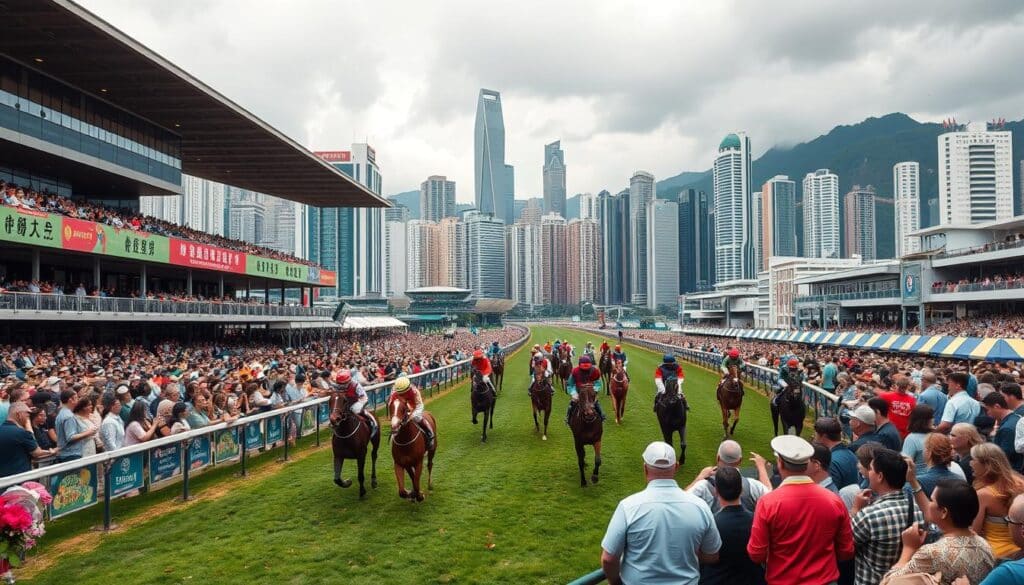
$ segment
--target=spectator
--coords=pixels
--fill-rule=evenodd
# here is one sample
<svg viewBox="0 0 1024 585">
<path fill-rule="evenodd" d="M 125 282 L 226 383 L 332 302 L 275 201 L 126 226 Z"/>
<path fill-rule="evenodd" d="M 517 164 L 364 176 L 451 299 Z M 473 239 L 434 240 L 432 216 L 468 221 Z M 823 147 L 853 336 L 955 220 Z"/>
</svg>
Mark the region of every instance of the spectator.
<svg viewBox="0 0 1024 585">
<path fill-rule="evenodd" d="M 1009 409 L 1004 395 L 999 392 L 993 392 L 982 398 L 982 405 L 986 414 L 995 420 L 998 426 L 991 441 L 1003 451 L 1009 462 L 1011 469 L 1020 471 L 1023 457 L 1014 448 L 1016 427 L 1020 417 L 1013 410 Z"/>
<path fill-rule="evenodd" d="M 907 464 L 898 452 L 883 448 L 875 451 L 867 476 L 870 486 L 855 497 L 852 513 L 852 530 L 856 547 L 855 566 L 855 585 L 875 585 L 899 557 L 902 531 L 906 525 L 908 504 L 902 490 L 907 478 Z M 917 521 L 923 520 L 919 510 L 916 514 Z"/>
<path fill-rule="evenodd" d="M 121 404 L 119 411 L 122 422 L 126 426 L 129 422 L 129 418 L 131 410 L 135 400 L 131 395 L 130 391 L 127 385 L 121 384 L 116 388 L 115 393 L 116 398 Z"/>
<path fill-rule="evenodd" d="M 105 413 L 102 420 L 99 431 L 99 435 L 103 445 L 104 451 L 108 452 L 121 448 L 124 444 L 124 437 L 125 435 L 124 424 L 120 417 L 120 412 L 123 404 L 116 398 L 115 394 L 107 392 L 102 399 L 102 405 Z"/>
<path fill-rule="evenodd" d="M 47 425 L 47 414 L 44 408 L 35 407 L 30 409 L 31 422 L 33 435 L 40 448 L 46 450 L 53 449 L 56 453 L 56 434 L 54 429 Z"/>
<path fill-rule="evenodd" d="M 78 433 L 82 433 L 89 432 L 88 439 L 83 442 L 82 451 L 82 457 L 88 457 L 97 454 L 97 444 L 99 425 L 95 424 L 91 417 L 95 411 L 94 402 L 91 396 L 82 398 L 77 401 L 73 410 L 78 427 Z"/>
<path fill-rule="evenodd" d="M 753 521 L 753 513 L 740 504 L 740 500 L 743 487 L 743 479 L 738 470 L 728 466 L 722 466 L 717 469 L 714 477 L 720 511 L 715 514 L 715 522 L 722 544 L 719 553 L 719 563 L 702 566 L 700 585 L 735 585 L 740 584 L 761 585 L 765 583 L 763 568 L 751 560 L 746 550 L 746 545 L 749 540 Z"/>
<path fill-rule="evenodd" d="M 186 419 L 188 412 L 188 405 L 182 402 L 177 402 L 172 405 L 171 419 L 173 422 L 170 430 L 170 434 L 179 434 L 187 432 L 191 430 Z"/>
<path fill-rule="evenodd" d="M 947 479 L 965 479 L 953 470 L 953 452 L 949 437 L 939 433 L 930 433 L 925 441 L 925 458 L 927 466 L 924 472 L 918 475 L 918 480 L 924 490 L 925 495 L 932 497 L 932 492 L 939 481 Z"/>
<path fill-rule="evenodd" d="M 888 419 L 889 409 L 889 403 L 880 397 L 875 397 L 868 400 L 868 405 L 875 413 L 876 428 L 875 432 L 883 446 L 889 449 L 899 452 L 902 447 L 902 438 L 900 432 L 892 422 Z"/>
<path fill-rule="evenodd" d="M 964 480 L 973 485 L 974 478 L 971 463 L 971 451 L 974 446 L 984 443 L 984 439 L 973 425 L 966 423 L 957 423 L 950 432 L 950 441 L 955 453 L 955 460 L 960 470 L 964 475 Z"/>
<path fill-rule="evenodd" d="M 894 381 L 895 391 L 878 393 L 878 397 L 887 403 L 888 418 L 903 439 L 909 433 L 908 428 L 910 415 L 917 401 L 910 391 L 911 379 L 905 376 L 900 376 Z"/>
<path fill-rule="evenodd" d="M 128 446 L 138 444 L 152 439 L 157 430 L 157 425 L 149 421 L 146 414 L 147 408 L 146 403 L 141 400 L 137 400 L 133 405 L 129 418 L 129 423 L 126 428 L 124 446 Z"/>
<path fill-rule="evenodd" d="M 918 525 L 913 525 L 902 532 L 902 552 L 898 561 L 886 575 L 886 580 L 894 577 L 916 573 L 936 574 L 941 572 L 941 585 L 951 585 L 958 577 L 965 576 L 971 584 L 980 583 L 993 568 L 995 560 L 988 544 L 971 530 L 972 523 L 979 510 L 977 494 L 965 481 L 958 479 L 947 479 L 939 482 L 935 488 L 929 505 L 924 516 L 941 531 L 942 537 L 935 544 L 925 544 L 927 532 Z"/>
<path fill-rule="evenodd" d="M 853 432 L 854 440 L 850 445 L 850 449 L 855 452 L 863 445 L 869 442 L 873 442 L 882 443 L 882 438 L 875 432 L 876 418 L 876 413 L 869 405 L 863 404 L 852 411 L 850 415 L 850 424 Z"/>
<path fill-rule="evenodd" d="M 29 407 L 23 403 L 17 402 L 9 407 L 6 420 L 0 427 L 0 477 L 8 476 L 31 471 L 31 460 L 54 455 L 56 449 L 43 449 L 38 446 L 32 433 L 25 430 L 24 426 L 28 425 Z"/>
<path fill-rule="evenodd" d="M 177 402 L 173 402 L 169 400 L 162 400 L 159 404 L 156 416 L 153 421 L 156 428 L 156 436 L 160 438 L 172 435 L 172 427 L 176 421 L 173 417 L 173 413 L 174 407 Z"/>
<path fill-rule="evenodd" d="M 819 485 L 838 495 L 840 489 L 835 484 L 829 472 L 829 468 L 831 463 L 831 452 L 828 447 L 820 443 L 815 442 L 811 444 L 814 449 L 814 453 L 808 463 L 808 471 L 807 475 Z"/>
<path fill-rule="evenodd" d="M 810 444 L 801 438 L 787 435 L 773 439 L 770 444 L 776 455 L 776 465 L 783 479 L 782 485 L 761 499 L 755 511 L 751 535 L 747 550 L 752 562 L 766 564 L 766 582 L 772 585 L 800 584 L 805 585 L 827 584 L 836 581 L 839 575 L 836 561 L 852 558 L 855 553 L 849 515 L 841 500 L 834 494 L 816 484 L 806 475 L 807 465 L 814 451 Z"/>
<path fill-rule="evenodd" d="M 933 430 L 934 413 L 931 406 L 926 403 L 920 403 L 915 406 L 910 415 L 908 425 L 909 434 L 905 437 L 901 453 L 913 459 L 916 471 L 923 471 L 926 464 L 924 454 L 925 439 Z"/>
<path fill-rule="evenodd" d="M 73 409 L 77 400 L 77 395 L 75 391 L 68 389 L 62 391 L 60 395 L 61 407 L 55 419 L 55 427 L 57 435 L 58 447 L 57 463 L 78 459 L 82 457 L 85 441 L 91 438 L 94 433 L 80 432 L 78 422 L 75 417 Z"/>
<path fill-rule="evenodd" d="M 974 487 L 978 492 L 979 510 L 972 527 L 977 534 L 984 537 L 996 558 L 1007 558 L 1016 556 L 1020 552 L 1010 535 L 1009 527 L 1005 519 L 1011 502 L 1018 495 L 1024 493 L 1024 477 L 1013 471 L 1001 449 L 992 443 L 984 443 L 971 448 L 971 466 L 974 473 Z"/>
<path fill-rule="evenodd" d="M 934 412 L 934 425 L 937 426 L 941 423 L 941 419 L 944 412 L 947 401 L 947 397 L 937 379 L 935 372 L 930 369 L 925 369 L 922 373 L 922 386 L 924 389 L 918 397 L 918 404 L 922 403 L 927 404 L 933 408 Z"/>
<path fill-rule="evenodd" d="M 935 428 L 937 432 L 948 434 L 954 424 L 963 422 L 972 424 L 981 411 L 980 406 L 966 391 L 969 376 L 962 372 L 954 372 L 947 377 L 948 397 L 939 426 Z"/>
<path fill-rule="evenodd" d="M 714 476 L 716 467 L 706 467 L 699 473 L 691 484 L 687 486 L 686 491 L 704 501 L 715 514 L 720 509 L 717 497 Z M 756 502 L 767 493 L 771 491 L 770 487 L 758 479 L 743 477 L 741 481 L 741 489 L 740 503 L 748 511 L 753 512 Z M 743 452 L 739 443 L 732 440 L 726 440 L 720 444 L 717 454 L 717 467 L 732 467 L 738 469 L 743 460 Z M 763 459 L 759 458 L 759 471 L 764 470 L 763 477 L 766 478 L 768 474 L 765 468 Z"/>
<path fill-rule="evenodd" d="M 674 447 L 662 442 L 653 442 L 644 450 L 643 457 L 647 488 L 622 500 L 616 508 L 602 542 L 602 567 L 609 584 L 666 582 L 696 584 L 700 576 L 699 563 L 715 564 L 722 543 L 711 511 L 704 502 L 680 489 L 674 478 L 678 467 Z"/>
<path fill-rule="evenodd" d="M 840 423 L 837 419 L 829 417 L 821 417 L 815 422 L 814 429 L 815 434 L 814 441 L 830 448 L 831 452 L 831 462 L 829 466 L 829 473 L 836 487 L 841 488 L 858 482 L 857 466 L 857 456 L 842 441 L 842 431 Z"/>
<path fill-rule="evenodd" d="M 1024 582 L 1024 559 L 1020 559 L 1003 563 L 993 569 L 980 585 L 1018 585 Z M 1024 549 L 1024 495 L 1017 495 L 1013 501 L 1006 519 L 1009 526 L 1009 531 L 1015 545 L 1019 548 Z"/>
<path fill-rule="evenodd" d="M 822 369 L 822 380 L 821 385 L 823 389 L 831 393 L 835 392 L 837 381 L 837 377 L 839 373 L 837 362 L 838 358 L 834 353 Z"/>
</svg>

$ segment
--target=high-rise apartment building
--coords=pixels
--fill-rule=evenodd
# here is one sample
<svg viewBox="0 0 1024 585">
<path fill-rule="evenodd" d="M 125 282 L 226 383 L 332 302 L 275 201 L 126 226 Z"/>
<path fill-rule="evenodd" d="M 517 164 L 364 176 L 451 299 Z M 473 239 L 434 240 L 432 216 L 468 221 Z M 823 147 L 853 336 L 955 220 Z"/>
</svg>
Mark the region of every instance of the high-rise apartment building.
<svg viewBox="0 0 1024 585">
<path fill-rule="evenodd" d="M 766 255 L 763 247 L 764 243 L 763 220 L 765 213 L 763 207 L 763 197 L 761 192 L 757 191 L 751 193 L 750 199 L 751 219 L 751 223 L 753 230 L 753 257 L 754 265 L 760 273 L 763 259 Z"/>
<path fill-rule="evenodd" d="M 445 280 L 440 261 L 441 231 L 437 223 L 420 220 L 411 220 L 406 223 L 406 290 L 430 286 L 446 286 L 450 284 Z"/>
<path fill-rule="evenodd" d="M 139 211 L 144 215 L 184 226 L 213 235 L 224 236 L 226 227 L 226 185 L 188 175 L 182 175 L 182 191 L 181 195 L 155 196 L 143 196 L 139 198 Z"/>
<path fill-rule="evenodd" d="M 171 195 L 165 196 L 139 196 L 139 210 L 142 215 L 148 216 L 163 221 L 175 224 L 181 224 L 181 196 Z M 188 175 L 183 175 L 184 179 Z"/>
<path fill-rule="evenodd" d="M 918 230 L 922 227 L 920 209 L 920 174 L 919 163 L 911 161 L 897 163 L 893 169 L 893 173 L 895 236 L 895 255 L 897 259 L 905 255 L 919 252 L 921 248 L 920 237 L 907 235 Z"/>
<path fill-rule="evenodd" d="M 647 207 L 647 273 L 647 307 L 653 311 L 664 305 L 676 306 L 679 295 L 679 245 L 678 204 L 672 201 L 653 199 Z"/>
<path fill-rule="evenodd" d="M 480 299 L 504 299 L 506 292 L 506 251 L 505 226 L 502 220 L 490 214 L 477 212 L 467 214 L 465 223 L 466 235 L 466 256 L 468 288 L 473 291 L 473 297 Z"/>
<path fill-rule="evenodd" d="M 564 305 L 568 303 L 566 268 L 567 246 L 566 234 L 567 224 L 563 217 L 555 213 L 549 213 L 542 217 L 540 227 L 540 303 L 551 305 Z"/>
<path fill-rule="evenodd" d="M 742 279 L 753 279 L 756 275 L 756 266 L 754 262 L 753 219 L 750 198 L 751 163 L 750 140 L 743 132 L 728 135 L 721 141 L 713 167 L 715 233 L 716 283 Z"/>
<path fill-rule="evenodd" d="M 806 175 L 803 181 L 804 256 L 810 258 L 840 258 L 839 186 L 838 176 L 827 169 L 820 169 Z"/>
<path fill-rule="evenodd" d="M 631 287 L 630 303 L 636 305 L 643 305 L 647 304 L 648 281 L 647 267 L 648 245 L 648 215 L 647 210 L 655 196 L 655 180 L 653 175 L 645 171 L 636 171 L 630 180 L 629 215 L 632 258 L 629 266 L 631 277 Z"/>
<path fill-rule="evenodd" d="M 714 241 L 715 231 L 714 218 L 707 193 L 693 189 L 685 189 L 678 194 L 678 252 L 679 293 L 687 293 L 710 290 L 715 282 L 714 274 L 715 266 L 715 245 Z"/>
<path fill-rule="evenodd" d="M 566 168 L 564 158 L 564 152 L 560 146 L 559 140 L 544 146 L 543 183 L 544 213 L 557 213 L 563 217 L 567 217 L 566 202 Z"/>
<path fill-rule="evenodd" d="M 631 248 L 629 213 L 629 204 L 630 194 L 629 190 L 625 190 L 613 196 L 607 191 L 601 191 L 598 195 L 600 214 L 600 228 L 602 239 L 600 296 L 601 304 L 610 305 L 624 304 L 630 302 L 630 264 L 632 255 Z"/>
<path fill-rule="evenodd" d="M 385 266 L 383 274 L 383 295 L 388 298 L 393 298 L 403 295 L 407 287 L 408 258 L 407 237 L 407 225 L 403 222 L 392 221 L 385 222 L 384 239 L 384 248 Z"/>
<path fill-rule="evenodd" d="M 579 219 L 591 219 L 600 221 L 600 209 L 598 197 L 591 193 L 583 193 L 579 195 L 579 202 L 580 208 Z"/>
<path fill-rule="evenodd" d="M 450 181 L 444 176 L 429 176 L 420 186 L 420 199 L 421 219 L 437 222 L 446 217 L 452 217 L 456 215 L 455 209 L 456 203 L 456 186 L 454 181 Z"/>
<path fill-rule="evenodd" d="M 941 134 L 938 138 L 939 212 L 940 216 L 939 224 L 969 224 L 1013 218 L 1014 210 L 1012 174 L 1012 135 L 1010 131 L 990 130 L 984 123 L 971 123 L 964 128 Z"/>
<path fill-rule="evenodd" d="M 500 93 L 496 91 L 480 89 L 475 123 L 474 144 L 474 181 L 476 210 L 486 214 L 492 214 L 509 225 L 514 222 L 514 168 L 505 162 L 505 134 Z"/>
<path fill-rule="evenodd" d="M 541 217 L 544 215 L 543 206 L 543 200 L 540 198 L 531 198 L 526 200 L 526 204 L 520 215 L 519 220 L 520 222 L 540 226 Z"/>
<path fill-rule="evenodd" d="M 773 256 L 784 257 L 798 256 L 796 231 L 796 183 L 784 175 L 777 175 L 763 185 L 761 193 L 761 257 L 760 270 L 764 271 L 769 269 L 769 258 Z"/>
<path fill-rule="evenodd" d="M 539 248 L 539 241 L 540 224 L 520 222 L 511 226 L 506 230 L 507 238 L 508 272 L 509 291 L 508 298 L 514 300 L 519 304 L 532 306 L 540 303 L 540 283 L 539 264 L 541 260 L 541 254 Z"/>
<path fill-rule="evenodd" d="M 877 258 L 876 244 L 875 213 L 876 192 L 874 187 L 870 185 L 863 188 L 859 185 L 854 185 L 851 190 L 844 196 L 845 250 L 844 257 L 851 258 L 855 255 L 859 255 L 863 261 L 871 261 Z"/>
<path fill-rule="evenodd" d="M 435 286 L 447 286 L 459 288 L 468 288 L 468 268 L 466 255 L 467 243 L 467 224 L 457 218 L 448 217 L 438 222 L 438 246 L 435 250 L 438 274 L 432 277 L 432 281 L 436 282 Z"/>
<path fill-rule="evenodd" d="M 228 223 L 228 237 L 235 239 L 257 244 L 264 240 L 264 226 L 266 219 L 266 195 L 232 187 L 228 189 L 228 197 L 230 201 Z"/>
<path fill-rule="evenodd" d="M 597 272 L 601 259 L 601 240 L 599 223 L 594 219 L 575 219 L 567 223 L 566 234 L 566 256 L 567 304 L 578 304 L 582 302 L 594 302 L 598 300 L 598 277 Z"/>
</svg>

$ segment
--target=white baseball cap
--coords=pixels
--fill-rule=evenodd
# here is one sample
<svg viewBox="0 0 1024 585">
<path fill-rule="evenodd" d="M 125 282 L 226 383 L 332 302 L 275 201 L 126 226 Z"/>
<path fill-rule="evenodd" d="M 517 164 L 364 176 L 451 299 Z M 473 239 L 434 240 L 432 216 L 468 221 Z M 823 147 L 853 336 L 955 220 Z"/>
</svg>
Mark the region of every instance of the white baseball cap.
<svg viewBox="0 0 1024 585">
<path fill-rule="evenodd" d="M 667 469 L 674 467 L 676 464 L 676 454 L 673 447 L 665 442 L 656 441 L 649 444 L 643 454 L 643 459 L 646 465 L 656 468 Z"/>
</svg>

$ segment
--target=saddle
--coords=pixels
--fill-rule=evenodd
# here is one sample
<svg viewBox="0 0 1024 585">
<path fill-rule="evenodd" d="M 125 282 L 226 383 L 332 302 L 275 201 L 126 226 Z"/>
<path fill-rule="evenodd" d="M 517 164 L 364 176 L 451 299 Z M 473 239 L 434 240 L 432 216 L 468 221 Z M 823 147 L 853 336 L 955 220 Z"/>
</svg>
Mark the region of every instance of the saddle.
<svg viewBox="0 0 1024 585">
<path fill-rule="evenodd" d="M 533 396 L 535 389 L 539 389 L 545 387 L 545 381 L 539 381 L 535 380 L 530 386 L 528 390 L 529 395 Z M 547 388 L 548 394 L 553 396 L 555 391 L 553 386 L 549 383 L 546 384 Z"/>
<path fill-rule="evenodd" d="M 723 390 L 727 392 L 740 394 L 741 396 L 745 395 L 745 391 L 743 387 L 742 383 L 736 383 L 734 389 L 730 383 L 729 383 L 727 378 L 723 378 L 720 382 L 718 386 L 718 390 Z"/>
</svg>

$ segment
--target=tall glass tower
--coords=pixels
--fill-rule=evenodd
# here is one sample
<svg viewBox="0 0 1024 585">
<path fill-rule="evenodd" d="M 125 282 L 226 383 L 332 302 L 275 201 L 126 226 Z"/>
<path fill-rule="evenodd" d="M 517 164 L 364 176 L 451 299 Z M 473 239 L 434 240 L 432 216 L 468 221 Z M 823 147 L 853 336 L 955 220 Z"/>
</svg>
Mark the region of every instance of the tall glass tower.
<svg viewBox="0 0 1024 585">
<path fill-rule="evenodd" d="M 713 185 L 715 224 L 716 283 L 740 279 L 754 279 L 757 272 L 754 262 L 753 221 L 750 198 L 751 155 L 749 138 L 743 133 L 727 135 L 720 144 L 713 168 Z"/>
<path fill-rule="evenodd" d="M 567 220 L 566 199 L 566 171 L 563 151 L 560 146 L 560 141 L 556 141 L 544 146 L 543 187 L 544 209 L 545 213 L 557 213 Z"/>
<path fill-rule="evenodd" d="M 492 90 L 480 89 L 475 124 L 474 153 L 475 162 L 474 169 L 475 203 L 478 211 L 485 214 L 492 214 L 508 225 L 514 223 L 514 170 L 512 166 L 505 163 L 505 135 L 500 93 Z"/>
</svg>

